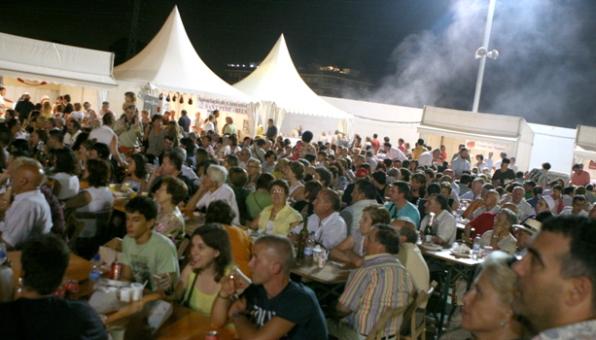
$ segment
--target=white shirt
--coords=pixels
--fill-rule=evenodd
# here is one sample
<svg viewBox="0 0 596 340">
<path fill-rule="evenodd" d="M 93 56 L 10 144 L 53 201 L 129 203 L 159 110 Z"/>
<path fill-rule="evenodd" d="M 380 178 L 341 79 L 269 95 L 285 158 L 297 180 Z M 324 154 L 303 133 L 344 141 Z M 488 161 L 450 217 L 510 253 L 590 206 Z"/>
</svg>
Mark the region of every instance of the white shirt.
<svg viewBox="0 0 596 340">
<path fill-rule="evenodd" d="M 451 213 L 446 210 L 442 210 L 439 214 L 435 216 L 433 224 L 435 226 L 436 234 L 439 238 L 445 242 L 445 245 L 450 246 L 455 241 L 457 229 L 456 224 L 456 219 Z M 423 234 L 430 221 L 430 215 L 427 214 L 421 222 L 420 230 Z"/>
<path fill-rule="evenodd" d="M 32 237 L 50 232 L 52 225 L 52 220 L 51 211 L 46 199 L 39 189 L 25 192 L 16 195 L 12 203 L 5 213 L 5 218 L 0 224 L 0 231 L 2 231 L 2 239 L 7 242 L 10 246 L 17 248 L 22 247 L 23 243 Z"/>
<path fill-rule="evenodd" d="M 308 217 L 307 226 L 309 233 L 314 233 L 314 238 L 316 242 L 322 245 L 325 249 L 330 250 L 347 238 L 347 228 L 345 222 L 338 212 L 334 212 L 322 220 L 315 214 L 313 214 Z M 292 233 L 299 233 L 302 226 L 297 226 L 292 229 Z"/>
<path fill-rule="evenodd" d="M 212 192 L 208 192 L 204 194 L 197 204 L 196 207 L 200 209 L 207 209 L 211 202 L 218 200 L 222 200 L 228 203 L 236 215 L 232 223 L 239 226 L 239 211 L 233 189 L 227 184 L 222 184 L 218 189 Z"/>
<path fill-rule="evenodd" d="M 116 138 L 117 140 L 117 136 L 115 133 L 109 126 L 103 125 L 99 127 L 92 130 L 90 134 L 88 139 L 94 139 L 99 143 L 107 144 L 108 148 L 111 144 L 113 139 Z"/>
<path fill-rule="evenodd" d="M 84 113 L 80 111 L 72 111 L 70 115 L 72 119 L 74 119 L 80 122 L 84 117 Z"/>
<path fill-rule="evenodd" d="M 516 204 L 518 209 L 517 214 L 518 217 L 520 222 L 524 221 L 526 219 L 531 216 L 535 215 L 535 211 L 533 207 L 524 199 L 523 199 L 517 204 Z"/>
<path fill-rule="evenodd" d="M 63 172 L 59 172 L 51 176 L 50 177 L 60 184 L 60 191 L 56 197 L 60 200 L 65 200 L 74 196 L 79 193 L 80 185 L 79 180 L 77 176 L 68 174 Z"/>
<path fill-rule="evenodd" d="M 214 131 L 215 129 L 214 123 L 209 121 L 208 122 L 204 124 L 203 130 L 206 132 L 210 131 Z"/>
<path fill-rule="evenodd" d="M 91 201 L 86 205 L 77 209 L 76 212 L 85 212 L 96 213 L 103 212 L 113 207 L 113 193 L 106 187 L 90 187 L 90 188 L 83 190 L 89 193 L 91 197 Z M 97 232 L 97 225 L 95 219 L 82 219 L 85 225 L 79 236 L 83 238 L 94 237 Z"/>
<path fill-rule="evenodd" d="M 425 151 L 419 155 L 418 161 L 418 165 L 421 166 L 432 166 L 432 162 L 433 158 L 432 153 L 429 151 Z"/>
<path fill-rule="evenodd" d="M 68 132 L 64 135 L 63 142 L 65 146 L 72 146 L 76 140 L 76 139 L 81 132 L 81 130 L 77 130 L 74 135 L 69 132 Z"/>
<path fill-rule="evenodd" d="M 416 291 L 422 290 L 427 291 L 430 287 L 430 275 L 428 266 L 420 250 L 416 244 L 406 242 L 402 242 L 400 246 L 398 257 L 401 262 L 411 275 Z"/>
<path fill-rule="evenodd" d="M 393 160 L 398 159 L 396 160 L 402 161 L 407 159 L 407 158 L 403 152 L 397 148 L 391 147 L 389 151 L 386 154 L 386 158 Z"/>
</svg>

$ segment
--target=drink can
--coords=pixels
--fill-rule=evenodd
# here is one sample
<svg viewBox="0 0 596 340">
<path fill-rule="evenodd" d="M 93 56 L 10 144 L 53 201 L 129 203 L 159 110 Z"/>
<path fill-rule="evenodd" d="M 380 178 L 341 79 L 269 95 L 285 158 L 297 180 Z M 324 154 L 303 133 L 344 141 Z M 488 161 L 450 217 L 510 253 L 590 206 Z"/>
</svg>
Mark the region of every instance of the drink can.
<svg viewBox="0 0 596 340">
<path fill-rule="evenodd" d="M 217 340 L 219 339 L 218 332 L 217 330 L 210 330 L 205 337 L 205 340 Z"/>
<path fill-rule="evenodd" d="M 79 293 L 80 289 L 79 283 L 77 281 L 73 280 L 68 280 L 65 285 L 64 287 L 66 291 L 66 292 L 70 293 L 75 294 Z"/>
<path fill-rule="evenodd" d="M 121 276 L 122 269 L 122 265 L 121 263 L 114 262 L 111 266 L 110 278 L 114 280 L 119 280 Z"/>
</svg>

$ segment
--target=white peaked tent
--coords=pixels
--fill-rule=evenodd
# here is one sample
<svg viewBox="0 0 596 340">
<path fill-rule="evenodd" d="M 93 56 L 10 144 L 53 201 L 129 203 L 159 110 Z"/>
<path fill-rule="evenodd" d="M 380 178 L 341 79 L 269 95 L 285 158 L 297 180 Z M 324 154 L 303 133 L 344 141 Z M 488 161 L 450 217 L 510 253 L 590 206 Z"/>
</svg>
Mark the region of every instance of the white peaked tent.
<svg viewBox="0 0 596 340">
<path fill-rule="evenodd" d="M 208 101 L 216 103 L 240 103 L 245 104 L 250 102 L 250 98 L 221 79 L 205 65 L 190 42 L 181 19 L 178 9 L 175 7 L 158 33 L 144 49 L 132 58 L 114 68 L 114 75 L 119 82 L 125 82 L 134 84 L 140 89 L 155 91 L 155 89 L 167 91 L 176 91 L 187 95 L 191 94 L 196 96 L 199 101 Z"/>
<path fill-rule="evenodd" d="M 592 182 L 595 182 L 596 178 L 596 127 L 584 125 L 578 125 L 576 131 L 576 135 L 574 155 L 574 163 L 583 164 L 584 170 L 589 171 Z"/>
<path fill-rule="evenodd" d="M 421 125 L 417 130 L 428 145 L 445 145 L 448 154 L 456 153 L 460 144 L 466 145 L 471 151 L 472 158 L 479 153 L 486 155 L 489 151 L 494 153 L 494 159 L 499 159 L 499 152 L 505 152 L 510 157 L 516 157 L 516 164 L 519 170 L 528 171 L 534 137 L 534 133 L 525 120 L 520 117 L 503 115 L 480 113 L 427 106 L 425 106 L 422 117 Z"/>
<path fill-rule="evenodd" d="M 300 76 L 293 63 L 283 35 L 282 34 L 272 49 L 256 70 L 244 79 L 234 85 L 234 87 L 251 96 L 261 101 L 255 113 L 253 129 L 259 124 L 265 126 L 267 119 L 273 118 L 282 133 L 287 134 L 301 126 L 303 130 L 311 130 L 317 140 L 324 133 L 333 133 L 336 129 L 348 133 L 351 115 L 326 102 L 310 89 Z"/>
</svg>

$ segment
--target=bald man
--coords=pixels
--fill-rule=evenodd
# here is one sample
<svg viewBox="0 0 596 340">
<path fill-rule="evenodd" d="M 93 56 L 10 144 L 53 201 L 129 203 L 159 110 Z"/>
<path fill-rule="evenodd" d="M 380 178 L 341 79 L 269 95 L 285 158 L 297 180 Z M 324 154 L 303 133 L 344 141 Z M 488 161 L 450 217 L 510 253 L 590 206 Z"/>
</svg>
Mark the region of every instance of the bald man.
<svg viewBox="0 0 596 340">
<path fill-rule="evenodd" d="M 9 249 L 19 249 L 25 241 L 36 235 L 45 234 L 50 232 L 52 225 L 51 211 L 46 199 L 39 188 L 45 177 L 40 164 L 35 160 L 28 158 L 19 158 L 14 161 L 9 168 L 9 172 L 11 187 L 11 192 L 14 197 L 12 202 L 7 209 L 5 205 L 0 206 L 0 211 L 3 215 L 3 219 L 0 223 L 1 238 L 5 243 Z"/>
</svg>

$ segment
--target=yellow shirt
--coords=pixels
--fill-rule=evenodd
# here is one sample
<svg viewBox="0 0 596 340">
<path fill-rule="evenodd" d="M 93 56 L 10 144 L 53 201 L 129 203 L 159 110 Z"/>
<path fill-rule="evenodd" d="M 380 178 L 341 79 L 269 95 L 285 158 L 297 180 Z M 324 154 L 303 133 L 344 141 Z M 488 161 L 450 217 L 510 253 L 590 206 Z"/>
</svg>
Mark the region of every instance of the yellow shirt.
<svg viewBox="0 0 596 340">
<path fill-rule="evenodd" d="M 271 222 L 272 226 L 271 234 L 285 237 L 289 234 L 291 227 L 295 226 L 296 224 L 301 223 L 303 219 L 299 212 L 292 208 L 287 204 L 277 213 L 274 220 L 270 221 L 270 218 L 273 206 L 272 205 L 267 207 L 262 210 L 259 216 L 259 220 L 258 224 L 259 228 L 259 232 L 267 232 L 267 225 Z"/>
</svg>

